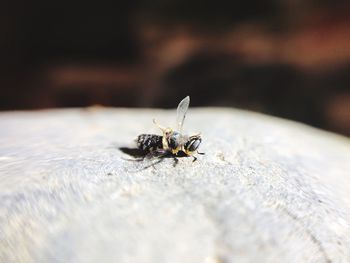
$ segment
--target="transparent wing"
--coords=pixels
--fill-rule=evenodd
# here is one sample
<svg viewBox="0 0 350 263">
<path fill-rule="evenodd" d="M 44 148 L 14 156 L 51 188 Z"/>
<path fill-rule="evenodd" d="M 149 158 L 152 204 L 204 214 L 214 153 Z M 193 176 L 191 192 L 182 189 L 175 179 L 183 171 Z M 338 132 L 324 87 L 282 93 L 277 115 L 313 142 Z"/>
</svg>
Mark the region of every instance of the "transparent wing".
<svg viewBox="0 0 350 263">
<path fill-rule="evenodd" d="M 187 96 L 180 102 L 177 108 L 177 127 L 179 132 L 182 133 L 182 129 L 186 115 L 190 102 L 190 98 L 191 97 Z"/>
</svg>

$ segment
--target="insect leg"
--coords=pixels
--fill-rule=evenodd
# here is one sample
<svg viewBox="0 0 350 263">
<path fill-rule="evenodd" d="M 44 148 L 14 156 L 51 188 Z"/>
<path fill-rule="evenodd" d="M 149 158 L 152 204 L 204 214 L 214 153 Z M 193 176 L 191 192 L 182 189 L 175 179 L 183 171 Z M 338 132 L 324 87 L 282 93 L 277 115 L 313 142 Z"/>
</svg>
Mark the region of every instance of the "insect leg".
<svg viewBox="0 0 350 263">
<path fill-rule="evenodd" d="M 197 154 L 204 155 L 205 155 L 205 153 L 199 152 L 197 150 Z"/>
<path fill-rule="evenodd" d="M 139 162 L 143 161 L 145 157 L 135 158 L 134 159 L 128 158 L 124 158 L 122 157 L 120 158 L 126 161 L 134 161 Z"/>
<path fill-rule="evenodd" d="M 144 157 L 148 159 L 154 158 L 158 158 L 159 159 L 155 162 L 152 162 L 151 164 L 144 167 L 143 168 L 142 170 L 144 170 L 150 167 L 154 167 L 152 168 L 156 169 L 155 165 L 162 162 L 164 159 L 169 153 L 169 152 L 163 149 L 159 149 L 152 152 L 151 152 Z"/>
<path fill-rule="evenodd" d="M 177 165 L 179 161 L 177 157 L 175 155 L 173 158 L 174 160 L 173 167 L 177 167 L 175 166 Z"/>
<path fill-rule="evenodd" d="M 191 156 L 194 158 L 192 162 L 194 162 L 198 159 L 194 156 Z"/>
<path fill-rule="evenodd" d="M 154 167 L 152 168 L 156 169 L 155 165 L 162 162 L 164 159 L 163 157 L 159 157 L 159 160 L 155 161 L 157 162 L 152 162 L 151 164 L 146 166 L 141 169 L 141 170 L 145 170 L 151 167 Z"/>
</svg>

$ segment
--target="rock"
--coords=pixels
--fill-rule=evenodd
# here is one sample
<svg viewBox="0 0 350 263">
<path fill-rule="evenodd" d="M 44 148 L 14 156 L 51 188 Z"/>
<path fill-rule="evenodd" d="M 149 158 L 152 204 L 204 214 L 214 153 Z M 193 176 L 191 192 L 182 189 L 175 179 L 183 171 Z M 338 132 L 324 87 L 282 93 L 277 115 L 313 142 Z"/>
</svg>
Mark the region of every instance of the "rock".
<svg viewBox="0 0 350 263">
<path fill-rule="evenodd" d="M 216 108 L 189 109 L 184 129 L 191 134 L 201 132 L 203 140 L 200 150 L 206 153 L 195 162 L 190 158 L 181 158 L 175 168 L 172 159 L 165 159 L 154 167 L 144 168 L 150 164 L 150 160 L 135 162 L 118 148 L 133 146 L 133 140 L 139 133 L 160 133 L 152 122 L 152 118 L 165 125 L 172 125 L 176 111 L 91 108 L 82 110 L 76 109 L 0 113 L 0 262 L 196 262 L 350 262 L 350 139 L 293 122 L 249 112 Z"/>
</svg>

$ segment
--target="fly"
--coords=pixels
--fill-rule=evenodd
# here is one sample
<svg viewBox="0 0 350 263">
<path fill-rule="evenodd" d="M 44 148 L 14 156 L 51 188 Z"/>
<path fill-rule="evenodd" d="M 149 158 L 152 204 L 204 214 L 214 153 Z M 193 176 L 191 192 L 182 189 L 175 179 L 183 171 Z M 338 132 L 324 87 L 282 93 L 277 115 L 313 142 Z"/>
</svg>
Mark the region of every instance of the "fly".
<svg viewBox="0 0 350 263">
<path fill-rule="evenodd" d="M 177 108 L 177 126 L 176 130 L 169 127 L 164 127 L 158 124 L 154 118 L 153 122 L 161 131 L 163 135 L 149 134 L 142 134 L 137 137 L 136 140 L 137 149 L 143 152 L 142 159 L 147 158 L 160 158 L 160 162 L 163 158 L 167 157 L 171 157 L 175 159 L 174 167 L 178 161 L 177 157 L 193 157 L 193 162 L 198 159 L 193 155 L 198 154 L 205 154 L 197 151 L 202 141 L 200 134 L 189 136 L 183 134 L 183 126 L 189 106 L 191 97 L 187 96 L 180 102 Z"/>
</svg>

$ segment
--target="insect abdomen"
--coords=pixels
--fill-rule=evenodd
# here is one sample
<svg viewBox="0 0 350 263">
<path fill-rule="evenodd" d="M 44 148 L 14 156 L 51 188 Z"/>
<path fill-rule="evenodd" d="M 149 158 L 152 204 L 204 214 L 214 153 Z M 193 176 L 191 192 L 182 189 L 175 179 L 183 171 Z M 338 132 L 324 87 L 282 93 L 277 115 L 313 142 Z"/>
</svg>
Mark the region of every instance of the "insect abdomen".
<svg viewBox="0 0 350 263">
<path fill-rule="evenodd" d="M 137 137 L 136 141 L 138 149 L 148 152 L 150 152 L 154 151 L 158 149 L 162 149 L 163 147 L 162 140 L 162 136 L 151 134 L 142 134 Z"/>
</svg>

